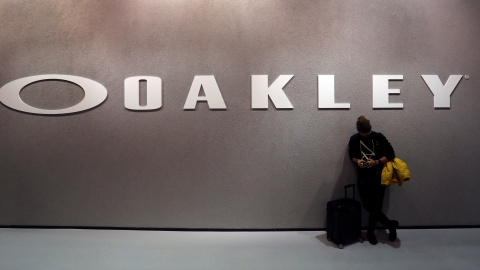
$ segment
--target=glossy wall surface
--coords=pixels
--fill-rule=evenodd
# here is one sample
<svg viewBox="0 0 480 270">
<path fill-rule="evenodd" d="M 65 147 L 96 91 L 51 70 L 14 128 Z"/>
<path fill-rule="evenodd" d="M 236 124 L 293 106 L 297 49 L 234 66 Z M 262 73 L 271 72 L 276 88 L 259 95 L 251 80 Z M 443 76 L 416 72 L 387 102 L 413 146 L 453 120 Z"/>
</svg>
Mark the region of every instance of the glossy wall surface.
<svg viewBox="0 0 480 270">
<path fill-rule="evenodd" d="M 234 1 L 221 0 L 129 1 L 26 1 L 0 0 L 0 87 L 19 78 L 45 74 L 64 74 L 88 78 L 102 84 L 108 91 L 108 98 L 97 108 L 75 114 L 51 116 L 23 113 L 0 105 L 0 225 L 258 229 L 263 228 L 321 228 L 326 226 L 326 202 L 343 196 L 343 186 L 355 182 L 355 168 L 348 158 L 348 138 L 355 133 L 355 121 L 361 114 L 370 119 L 374 130 L 381 132 L 389 139 L 399 157 L 408 164 L 413 178 L 402 187 L 392 186 L 385 197 L 385 212 L 406 226 L 480 225 L 479 167 L 480 153 L 480 90 L 480 3 L 476 1 L 306 1 L 302 0 Z M 83 89 L 63 81 L 45 81 L 24 87 L 20 95 L 25 104 L 46 109 L 58 109 L 73 106 L 83 99 Z M 126 109 L 124 103 L 124 80 L 134 76 L 154 76 L 162 79 L 162 108 L 157 110 L 135 111 Z M 271 84 L 281 75 L 295 75 L 283 89 L 294 109 L 276 109 L 272 101 L 268 109 L 252 110 L 251 75 L 267 75 Z M 195 110 L 183 110 L 195 75 L 214 75 L 227 109 L 211 110 L 206 102 L 198 102 Z M 438 75 L 444 84 L 450 75 L 464 75 L 452 95 L 450 109 L 434 109 L 434 96 L 421 75 Z M 374 109 L 372 105 L 372 75 L 403 75 L 403 80 L 391 81 L 388 86 L 401 92 L 389 96 L 390 103 L 403 103 L 403 109 Z M 335 101 L 350 104 L 350 109 L 317 109 L 317 75 L 335 75 Z"/>
</svg>

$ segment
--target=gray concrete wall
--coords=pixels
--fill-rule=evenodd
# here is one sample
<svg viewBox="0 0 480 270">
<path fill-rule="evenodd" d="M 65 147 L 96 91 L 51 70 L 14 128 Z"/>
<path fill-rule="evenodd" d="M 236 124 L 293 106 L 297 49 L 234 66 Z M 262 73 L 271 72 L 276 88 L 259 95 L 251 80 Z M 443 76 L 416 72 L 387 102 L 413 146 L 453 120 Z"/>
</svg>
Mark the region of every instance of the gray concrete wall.
<svg viewBox="0 0 480 270">
<path fill-rule="evenodd" d="M 41 74 L 67 74 L 93 79 L 108 89 L 108 99 L 97 108 L 73 115 L 48 116 L 23 113 L 0 105 L 0 225 L 96 226 L 178 228 L 314 228 L 325 227 L 327 201 L 343 196 L 343 185 L 355 182 L 355 170 L 347 155 L 348 138 L 355 133 L 355 119 L 361 114 L 372 120 L 373 129 L 386 135 L 399 157 L 409 165 L 413 179 L 402 187 L 394 186 L 387 192 L 385 208 L 389 216 L 400 220 L 402 226 L 480 225 L 479 203 L 480 114 L 478 110 L 480 99 L 480 45 L 480 4 L 476 1 L 306 1 L 302 0 L 234 1 L 139 1 L 27 1 L 1 0 L 0 5 L 0 87 L 16 79 Z M 163 79 L 163 107 L 159 110 L 137 113 L 124 108 L 124 79 L 138 75 L 158 76 Z M 46 109 L 66 108 L 81 101 L 84 91 L 66 82 L 46 81 L 26 87 L 20 95 L 27 104 Z M 296 75 L 284 90 L 295 109 L 278 111 L 271 103 L 269 110 L 251 110 L 251 75 L 268 75 L 272 83 L 279 75 Z M 227 110 L 211 110 L 204 101 L 193 111 L 182 110 L 195 75 L 214 75 L 226 104 Z M 420 75 L 436 74 L 445 82 L 452 74 L 469 75 L 469 80 L 463 78 L 452 95 L 450 109 L 433 109 L 433 95 Z M 403 80 L 391 82 L 389 87 L 401 89 L 400 95 L 390 95 L 390 102 L 402 102 L 405 108 L 396 110 L 372 109 L 372 75 L 404 75 Z M 351 104 L 350 110 L 317 110 L 317 78 L 319 74 L 335 74 L 336 101 Z"/>
</svg>

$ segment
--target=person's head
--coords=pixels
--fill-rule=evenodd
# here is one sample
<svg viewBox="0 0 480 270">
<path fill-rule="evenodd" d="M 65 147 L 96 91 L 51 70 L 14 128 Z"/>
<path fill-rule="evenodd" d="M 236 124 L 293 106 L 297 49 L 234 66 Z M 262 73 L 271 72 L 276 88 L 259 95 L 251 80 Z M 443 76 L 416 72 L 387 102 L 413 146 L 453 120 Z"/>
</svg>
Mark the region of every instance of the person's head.
<svg viewBox="0 0 480 270">
<path fill-rule="evenodd" d="M 365 137 L 369 135 L 367 134 L 370 134 L 372 126 L 371 127 L 370 120 L 369 120 L 363 116 L 359 116 L 356 124 L 357 130 L 360 134 L 361 135 Z"/>
</svg>

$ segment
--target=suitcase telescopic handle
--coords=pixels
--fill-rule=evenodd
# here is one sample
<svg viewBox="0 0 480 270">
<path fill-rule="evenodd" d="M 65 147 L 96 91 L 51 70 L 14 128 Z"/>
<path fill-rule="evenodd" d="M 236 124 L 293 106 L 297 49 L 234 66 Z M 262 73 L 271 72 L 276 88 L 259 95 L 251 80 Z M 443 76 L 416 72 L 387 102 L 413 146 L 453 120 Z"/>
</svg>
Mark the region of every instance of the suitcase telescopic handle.
<svg viewBox="0 0 480 270">
<path fill-rule="evenodd" d="M 347 198 L 347 189 L 352 187 L 353 188 L 352 191 L 354 201 L 355 199 L 355 184 L 350 184 L 348 185 L 347 185 L 344 187 L 345 191 L 345 198 Z"/>
</svg>

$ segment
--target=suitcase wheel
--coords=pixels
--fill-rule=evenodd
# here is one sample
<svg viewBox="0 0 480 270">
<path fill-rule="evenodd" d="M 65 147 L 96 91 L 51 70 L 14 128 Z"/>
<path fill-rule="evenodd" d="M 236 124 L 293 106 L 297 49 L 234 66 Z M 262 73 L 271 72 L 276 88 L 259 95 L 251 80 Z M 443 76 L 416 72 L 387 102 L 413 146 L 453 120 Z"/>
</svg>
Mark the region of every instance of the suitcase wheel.
<svg viewBox="0 0 480 270">
<path fill-rule="evenodd" d="M 345 248 L 344 247 L 344 245 L 342 244 L 338 244 L 338 248 L 341 249 Z"/>
<path fill-rule="evenodd" d="M 360 237 L 359 240 L 360 243 L 363 243 L 364 241 L 363 237 Z"/>
</svg>

